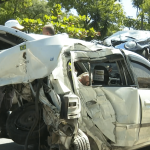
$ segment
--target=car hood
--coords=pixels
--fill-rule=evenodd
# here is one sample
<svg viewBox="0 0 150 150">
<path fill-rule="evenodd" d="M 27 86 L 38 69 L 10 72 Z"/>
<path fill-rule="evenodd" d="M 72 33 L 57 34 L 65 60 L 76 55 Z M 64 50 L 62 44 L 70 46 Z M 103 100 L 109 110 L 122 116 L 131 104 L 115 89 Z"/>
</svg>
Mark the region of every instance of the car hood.
<svg viewBox="0 0 150 150">
<path fill-rule="evenodd" d="M 62 52 L 63 53 L 67 53 L 67 52 L 72 50 L 85 51 L 89 51 L 102 50 L 101 54 L 102 56 L 109 55 L 114 48 L 110 48 L 102 46 L 95 45 L 94 43 L 84 41 L 76 39 L 72 39 L 68 38 L 68 36 L 61 34 L 42 39 L 38 40 L 27 41 L 13 47 L 0 52 L 0 86 L 11 84 L 24 83 L 30 82 L 36 79 L 42 78 L 51 74 L 53 70 L 57 67 L 57 65 L 60 61 Z M 117 53 L 117 50 L 115 50 L 115 53 Z M 83 54 L 84 56 L 84 51 Z"/>
<path fill-rule="evenodd" d="M 111 46 L 111 40 L 126 41 L 132 40 L 134 39 L 139 40 L 146 39 L 150 38 L 150 31 L 136 30 L 130 30 L 128 31 L 121 31 L 117 32 L 109 37 L 103 41 L 103 44 L 107 46 Z"/>
</svg>

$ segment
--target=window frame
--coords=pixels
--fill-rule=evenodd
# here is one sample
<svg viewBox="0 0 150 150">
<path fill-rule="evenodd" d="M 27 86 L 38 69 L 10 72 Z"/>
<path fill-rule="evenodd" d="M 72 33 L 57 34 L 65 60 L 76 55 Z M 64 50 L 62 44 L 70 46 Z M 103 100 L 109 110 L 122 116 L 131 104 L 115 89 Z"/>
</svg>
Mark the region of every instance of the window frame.
<svg viewBox="0 0 150 150">
<path fill-rule="evenodd" d="M 82 64 L 83 64 L 86 69 L 90 72 L 86 67 L 85 63 L 88 63 L 88 62 L 93 63 L 95 62 L 100 63 L 107 63 L 105 62 L 114 63 L 112 62 L 116 63 L 117 67 L 117 69 L 120 75 L 120 79 L 123 84 L 117 85 L 98 85 L 100 86 L 115 87 L 113 86 L 117 87 L 115 86 L 119 87 L 117 86 L 124 87 L 131 87 L 136 86 L 132 77 L 131 76 L 130 70 L 128 69 L 127 64 L 124 59 L 120 60 L 117 61 L 115 58 L 115 61 L 111 61 L 113 60 L 109 61 L 108 60 L 106 61 L 107 60 L 101 61 L 89 61 L 85 62 L 85 59 L 83 62 L 81 60 L 78 62 L 82 62 Z M 123 80 L 124 78 L 124 82 Z M 129 80 L 130 78 L 130 82 Z M 131 82 L 133 83 L 130 83 Z"/>
<path fill-rule="evenodd" d="M 0 32 L 0 41 L 4 42 L 2 43 L 4 44 L 8 45 L 7 44 L 9 45 L 7 46 L 3 48 L 3 47 L 0 49 L 1 51 L 6 49 L 11 48 L 24 42 L 26 42 L 26 40 L 18 36 L 11 33 L 4 31 L 6 32 Z"/>
<path fill-rule="evenodd" d="M 145 64 L 143 64 L 143 63 L 136 60 L 130 59 L 131 65 L 133 67 L 135 67 L 131 64 L 133 63 L 138 65 L 141 66 L 146 69 L 150 72 L 150 67 Z M 135 71 L 132 70 L 134 75 L 136 76 L 136 78 L 139 89 L 150 89 L 150 88 L 141 87 L 139 82 L 138 79 L 139 78 L 141 77 L 138 77 L 136 73 L 133 72 Z M 142 68 L 141 70 L 143 70 Z M 147 78 L 146 77 L 146 79 L 147 79 Z"/>
</svg>

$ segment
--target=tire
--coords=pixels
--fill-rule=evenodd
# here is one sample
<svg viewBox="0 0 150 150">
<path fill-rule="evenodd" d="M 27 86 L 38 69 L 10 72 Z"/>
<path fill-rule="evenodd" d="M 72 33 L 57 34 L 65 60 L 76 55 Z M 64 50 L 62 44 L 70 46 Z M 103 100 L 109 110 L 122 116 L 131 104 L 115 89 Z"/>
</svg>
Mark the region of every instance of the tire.
<svg viewBox="0 0 150 150">
<path fill-rule="evenodd" d="M 90 145 L 90 143 L 88 137 L 84 134 L 86 133 L 82 132 L 79 128 L 77 135 L 75 136 L 71 145 L 71 150 L 91 150 Z"/>
<path fill-rule="evenodd" d="M 7 120 L 6 127 L 8 134 L 13 141 L 18 144 L 23 145 L 25 144 L 25 141 L 29 131 L 32 126 L 34 122 L 35 117 L 35 107 L 34 103 L 28 103 L 24 105 L 23 106 L 18 108 L 11 113 Z M 29 138 L 28 143 L 29 144 L 33 144 L 39 141 L 39 138 L 43 140 L 45 140 L 46 139 L 48 134 L 47 129 L 47 127 L 43 121 L 42 117 L 39 124 L 38 122 L 38 127 L 37 125 Z M 39 130 L 39 126 L 40 124 L 40 128 Z M 43 109 L 41 108 L 40 108 L 38 109 Z"/>
</svg>

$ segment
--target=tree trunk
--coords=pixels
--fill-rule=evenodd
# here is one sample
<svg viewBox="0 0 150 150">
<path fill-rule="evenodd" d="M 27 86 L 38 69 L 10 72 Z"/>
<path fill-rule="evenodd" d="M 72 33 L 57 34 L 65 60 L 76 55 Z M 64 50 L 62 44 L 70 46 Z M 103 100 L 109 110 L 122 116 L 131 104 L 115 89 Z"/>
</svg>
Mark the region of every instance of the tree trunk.
<svg viewBox="0 0 150 150">
<path fill-rule="evenodd" d="M 141 21 L 141 30 L 143 30 L 143 26 L 144 14 L 142 12 Z"/>
</svg>

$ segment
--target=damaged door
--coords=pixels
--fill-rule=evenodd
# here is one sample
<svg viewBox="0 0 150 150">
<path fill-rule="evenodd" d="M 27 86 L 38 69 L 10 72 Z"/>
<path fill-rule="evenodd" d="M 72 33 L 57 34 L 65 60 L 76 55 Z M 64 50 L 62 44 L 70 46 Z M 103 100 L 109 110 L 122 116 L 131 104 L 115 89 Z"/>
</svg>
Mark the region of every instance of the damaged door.
<svg viewBox="0 0 150 150">
<path fill-rule="evenodd" d="M 111 140 L 113 145 L 120 146 L 133 146 L 136 141 L 138 141 L 138 137 L 139 129 L 136 125 L 140 123 L 140 104 L 138 96 L 138 91 L 134 84 L 133 79 L 130 74 L 127 67 L 121 52 L 117 49 L 114 54 L 113 51 L 109 51 L 101 50 L 103 51 L 89 52 L 71 52 L 71 61 L 72 73 L 74 85 L 75 92 L 80 96 L 82 104 L 82 118 L 86 125 L 88 129 L 92 128 L 92 122 L 99 129 L 99 133 L 102 132 L 107 138 Z M 74 66 L 74 63 L 82 62 L 87 68 L 89 72 L 90 86 L 86 86 L 81 83 L 76 76 L 75 72 L 76 68 Z M 99 138 L 97 133 L 92 133 Z M 90 121 L 87 119 L 89 115 Z"/>
<path fill-rule="evenodd" d="M 118 59 L 114 60 L 114 62 L 112 58 L 111 61 L 101 63 L 101 65 L 109 67 L 108 68 L 109 79 L 108 84 L 102 84 L 101 88 L 104 93 L 111 104 L 112 105 L 115 112 L 116 119 L 114 132 L 116 141 L 111 145 L 118 146 L 132 146 L 138 141 L 139 135 L 138 137 L 139 132 L 139 128 L 138 126 L 140 122 L 140 103 L 138 93 L 138 91 L 135 85 L 135 84 L 124 59 L 120 60 Z M 109 64 L 108 66 L 105 64 Z M 104 73 L 104 77 L 105 79 L 105 75 Z"/>
<path fill-rule="evenodd" d="M 135 79 L 138 85 L 138 91 L 141 104 L 141 114 L 142 118 L 141 119 L 140 126 L 139 140 L 137 144 L 143 143 L 149 141 L 150 139 L 150 105 L 150 62 L 143 58 L 138 56 L 139 55 L 129 55 L 130 65 L 131 63 L 131 68 L 133 72 Z"/>
</svg>

